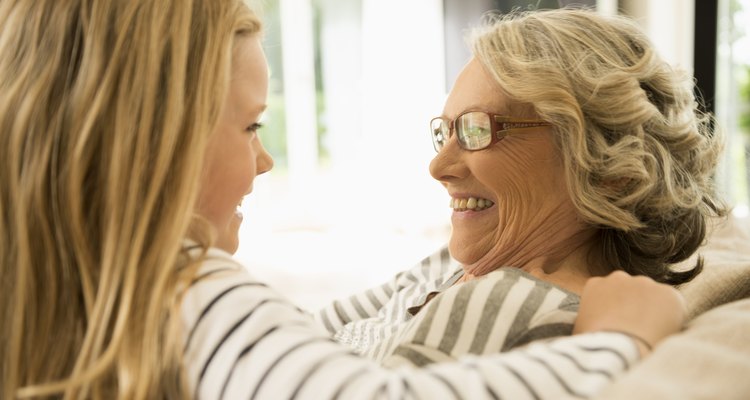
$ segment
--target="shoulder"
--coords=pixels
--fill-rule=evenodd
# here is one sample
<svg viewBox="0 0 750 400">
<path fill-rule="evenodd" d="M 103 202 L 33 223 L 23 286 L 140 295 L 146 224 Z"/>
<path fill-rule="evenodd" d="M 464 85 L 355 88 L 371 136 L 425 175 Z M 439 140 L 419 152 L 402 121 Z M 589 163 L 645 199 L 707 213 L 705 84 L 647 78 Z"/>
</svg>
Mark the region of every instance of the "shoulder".
<svg viewBox="0 0 750 400">
<path fill-rule="evenodd" d="M 530 341 L 571 334 L 579 297 L 571 293 L 514 268 L 501 268 L 480 278 L 454 285 L 437 296 L 419 312 L 401 341 L 391 354 L 399 358 L 407 359 L 411 364 L 418 365 L 443 360 L 443 357 L 459 357 L 465 354 L 487 354 L 506 351 Z"/>
<path fill-rule="evenodd" d="M 293 305 L 279 293 L 253 277 L 242 264 L 233 259 L 231 255 L 221 250 L 211 248 L 199 258 L 201 265 L 195 277 L 185 287 L 180 308 L 185 334 L 186 350 L 193 343 L 201 342 L 203 337 L 219 327 L 226 327 L 248 318 L 258 310 L 265 311 L 276 308 L 291 309 L 303 316 L 303 311 Z"/>
<path fill-rule="evenodd" d="M 187 377 L 196 392 L 221 390 L 221 383 L 229 379 L 238 365 L 258 342 L 273 338 L 275 347 L 280 349 L 287 345 L 281 335 L 274 334 L 285 326 L 307 327 L 311 337 L 327 339 L 327 335 L 315 327 L 310 316 L 305 313 L 271 288 L 255 279 L 245 268 L 228 254 L 220 250 L 210 249 L 205 253 L 199 252 L 200 267 L 196 276 L 183 291 L 180 312 L 182 328 L 183 353 Z"/>
<path fill-rule="evenodd" d="M 580 299 L 578 295 L 556 285 L 533 276 L 517 268 L 509 267 L 502 267 L 477 279 L 454 285 L 445 291 L 445 295 L 452 294 L 472 297 L 481 296 L 483 301 L 474 303 L 473 306 L 485 306 L 489 304 L 501 305 L 509 301 L 517 305 L 516 309 L 540 309 L 545 310 L 562 308 L 563 309 L 577 310 L 577 305 Z"/>
<path fill-rule="evenodd" d="M 186 285 L 184 292 L 185 299 L 189 299 L 201 302 L 213 298 L 220 292 L 233 287 L 240 288 L 248 286 L 258 286 L 262 287 L 266 285 L 254 279 L 244 266 L 237 261 L 228 253 L 220 249 L 210 248 L 204 252 L 200 250 L 191 250 L 188 255 L 201 264 L 195 275 Z"/>
</svg>

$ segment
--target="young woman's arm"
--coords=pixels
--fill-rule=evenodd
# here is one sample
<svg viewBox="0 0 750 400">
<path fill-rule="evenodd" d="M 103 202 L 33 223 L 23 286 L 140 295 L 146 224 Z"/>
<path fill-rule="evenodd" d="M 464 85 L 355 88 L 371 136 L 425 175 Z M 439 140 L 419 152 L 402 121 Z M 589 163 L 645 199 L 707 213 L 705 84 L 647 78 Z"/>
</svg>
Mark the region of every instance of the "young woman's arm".
<svg viewBox="0 0 750 400">
<path fill-rule="evenodd" d="M 273 290 L 255 280 L 226 254 L 212 250 L 203 270 L 223 269 L 196 282 L 186 292 L 183 305 L 183 319 L 186 331 L 185 358 L 188 379 L 197 397 L 205 399 L 268 398 L 354 399 L 359 398 L 533 398 L 550 399 L 571 396 L 587 397 L 594 394 L 639 359 L 639 351 L 632 339 L 621 333 L 592 333 L 529 346 L 512 352 L 479 357 L 465 357 L 454 363 L 437 364 L 421 369 L 408 368 L 389 370 L 358 356 L 334 341 L 308 315 L 292 305 Z"/>
</svg>

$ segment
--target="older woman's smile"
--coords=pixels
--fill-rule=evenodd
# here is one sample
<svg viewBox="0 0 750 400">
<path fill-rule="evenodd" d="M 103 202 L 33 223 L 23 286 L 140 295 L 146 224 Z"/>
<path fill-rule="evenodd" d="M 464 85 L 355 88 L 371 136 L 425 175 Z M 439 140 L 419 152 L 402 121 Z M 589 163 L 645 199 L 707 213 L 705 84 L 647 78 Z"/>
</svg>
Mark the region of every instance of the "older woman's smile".
<svg viewBox="0 0 750 400">
<path fill-rule="evenodd" d="M 492 200 L 474 196 L 464 197 L 452 196 L 449 205 L 453 210 L 457 212 L 475 211 L 481 211 L 491 207 L 495 204 Z"/>
</svg>

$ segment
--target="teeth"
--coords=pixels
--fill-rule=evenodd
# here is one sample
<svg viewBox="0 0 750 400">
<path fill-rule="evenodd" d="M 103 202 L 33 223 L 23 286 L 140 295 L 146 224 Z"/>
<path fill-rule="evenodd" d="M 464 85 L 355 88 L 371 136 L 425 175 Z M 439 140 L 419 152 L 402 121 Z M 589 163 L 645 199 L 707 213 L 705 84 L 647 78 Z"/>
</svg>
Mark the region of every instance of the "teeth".
<svg viewBox="0 0 750 400">
<path fill-rule="evenodd" d="M 451 198 L 449 205 L 452 208 L 457 211 L 464 211 L 468 210 L 479 211 L 490 207 L 495 204 L 490 200 L 479 198 L 470 197 L 468 198 Z"/>
</svg>

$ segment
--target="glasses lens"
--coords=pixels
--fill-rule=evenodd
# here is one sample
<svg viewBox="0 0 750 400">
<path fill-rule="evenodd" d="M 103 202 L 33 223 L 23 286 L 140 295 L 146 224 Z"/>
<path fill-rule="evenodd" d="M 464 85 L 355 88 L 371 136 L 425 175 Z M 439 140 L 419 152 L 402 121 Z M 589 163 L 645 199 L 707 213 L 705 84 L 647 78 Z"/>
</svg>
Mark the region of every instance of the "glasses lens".
<svg viewBox="0 0 750 400">
<path fill-rule="evenodd" d="M 430 125 L 431 129 L 431 135 L 434 148 L 438 153 L 441 150 L 449 138 L 449 128 L 447 123 L 443 119 L 439 118 L 436 118 L 431 121 Z"/>
<path fill-rule="evenodd" d="M 488 114 L 481 112 L 470 112 L 460 116 L 456 121 L 456 131 L 459 141 L 463 148 L 470 150 L 478 150 L 487 147 L 491 142 L 491 122 Z"/>
</svg>

